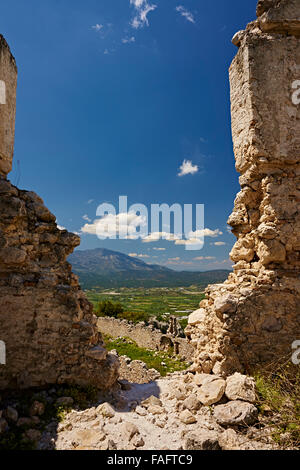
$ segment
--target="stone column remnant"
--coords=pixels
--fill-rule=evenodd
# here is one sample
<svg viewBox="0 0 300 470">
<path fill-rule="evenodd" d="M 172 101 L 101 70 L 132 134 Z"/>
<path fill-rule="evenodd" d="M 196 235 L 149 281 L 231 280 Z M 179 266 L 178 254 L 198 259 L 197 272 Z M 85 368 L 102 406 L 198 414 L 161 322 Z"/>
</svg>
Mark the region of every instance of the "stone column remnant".
<svg viewBox="0 0 300 470">
<path fill-rule="evenodd" d="M 235 35 L 232 42 L 240 48 L 230 68 L 232 128 L 234 151 L 241 189 L 236 198 L 233 212 L 228 221 L 237 240 L 231 252 L 231 259 L 235 262 L 234 271 L 223 285 L 212 285 L 207 288 L 206 297 L 200 304 L 200 309 L 191 315 L 186 332 L 195 347 L 194 369 L 199 371 L 226 374 L 239 370 L 253 370 L 256 366 L 292 357 L 292 342 L 300 338 L 300 101 L 300 46 L 300 0 L 259 0 L 257 10 L 257 19 Z"/>
<path fill-rule="evenodd" d="M 14 125 L 17 71 L 14 59 L 4 38 L 0 35 L 0 80 L 5 82 L 6 100 L 0 101 L 0 340 L 5 346 L 6 356 L 0 365 L 0 389 L 37 387 L 49 384 L 66 383 L 84 385 L 93 385 L 101 389 L 109 389 L 116 382 L 119 366 L 118 359 L 104 349 L 101 336 L 98 332 L 92 306 L 88 301 L 79 286 L 77 277 L 72 273 L 70 264 L 65 260 L 80 242 L 79 237 L 57 227 L 56 218 L 45 206 L 41 198 L 32 192 L 21 190 L 12 185 L 5 177 L 11 168 L 14 138 Z"/>
<path fill-rule="evenodd" d="M 2 35 L 0 33 L 0 175 L 6 176 L 11 171 L 13 155 L 14 145 L 15 118 L 16 108 L 17 69 L 15 60 L 11 53 L 8 45 Z"/>
</svg>

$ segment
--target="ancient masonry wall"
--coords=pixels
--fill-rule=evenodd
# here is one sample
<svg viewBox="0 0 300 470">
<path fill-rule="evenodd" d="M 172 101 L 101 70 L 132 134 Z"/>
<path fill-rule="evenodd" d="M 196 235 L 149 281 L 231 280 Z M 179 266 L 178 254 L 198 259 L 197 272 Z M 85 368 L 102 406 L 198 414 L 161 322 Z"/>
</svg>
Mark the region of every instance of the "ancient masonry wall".
<svg viewBox="0 0 300 470">
<path fill-rule="evenodd" d="M 14 145 L 15 119 L 16 107 L 17 68 L 15 61 L 5 40 L 0 33 L 0 175 L 6 175 L 11 170 L 12 164 Z"/>
<path fill-rule="evenodd" d="M 190 360 L 194 351 L 193 346 L 187 342 L 186 338 L 176 337 L 170 334 L 163 334 L 160 330 L 153 328 L 153 327 L 130 323 L 125 320 L 121 320 L 107 317 L 99 317 L 97 324 L 101 333 L 115 337 L 127 337 L 136 342 L 139 347 L 155 350 L 166 350 L 170 347 L 174 348 L 174 352 L 183 358 Z"/>
<path fill-rule="evenodd" d="M 234 271 L 223 285 L 209 286 L 206 292 L 206 299 L 201 302 L 200 309 L 191 315 L 186 332 L 195 348 L 194 369 L 198 371 L 219 373 L 225 375 L 238 370 L 247 371 L 268 363 L 292 357 L 292 342 L 300 338 L 300 112 L 300 107 L 295 88 L 300 77 L 300 0 L 260 0 L 257 9 L 258 19 L 234 36 L 233 43 L 240 48 L 230 68 L 232 128 L 236 168 L 240 175 L 241 190 L 236 198 L 233 212 L 228 221 L 238 239 L 230 255 L 235 264 Z"/>
<path fill-rule="evenodd" d="M 0 389 L 11 388 L 24 388 L 59 383 L 76 383 L 80 385 L 94 385 L 100 389 L 109 389 L 117 380 L 119 363 L 115 356 L 107 354 L 97 328 L 91 305 L 80 288 L 77 277 L 72 274 L 71 267 L 66 261 L 67 257 L 81 241 L 78 236 L 57 228 L 56 217 L 45 207 L 41 198 L 34 193 L 20 190 L 11 184 L 6 177 L 11 168 L 13 149 L 16 81 L 17 75 L 15 62 L 4 39 L 0 35 L 0 79 L 6 83 L 6 100 L 0 103 L 0 339 L 6 346 L 6 364 L 1 357 L 0 370 Z"/>
</svg>

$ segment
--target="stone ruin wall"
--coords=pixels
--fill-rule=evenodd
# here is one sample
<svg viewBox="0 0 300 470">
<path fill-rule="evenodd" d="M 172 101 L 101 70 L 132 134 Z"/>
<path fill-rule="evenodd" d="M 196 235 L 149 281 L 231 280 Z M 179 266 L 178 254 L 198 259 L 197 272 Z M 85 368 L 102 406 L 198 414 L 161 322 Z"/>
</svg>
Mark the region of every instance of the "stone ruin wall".
<svg viewBox="0 0 300 470">
<path fill-rule="evenodd" d="M 13 153 L 17 71 L 14 59 L 4 38 L 0 35 L 0 80 L 4 81 L 6 86 L 6 102 L 0 104 L 0 340 L 6 343 L 6 365 L 0 364 L 0 389 L 11 388 L 24 388 L 59 383 L 75 383 L 81 385 L 94 385 L 100 389 L 109 389 L 117 380 L 119 363 L 116 357 L 108 354 L 104 348 L 101 336 L 98 332 L 92 306 L 87 300 L 78 283 L 77 277 L 72 273 L 70 264 L 65 259 L 81 241 L 78 236 L 58 229 L 55 216 L 45 207 L 41 198 L 34 193 L 18 189 L 9 182 L 6 177 L 11 168 Z"/>
<path fill-rule="evenodd" d="M 171 334 L 164 334 L 159 330 L 150 326 L 136 325 L 125 320 L 105 317 L 100 317 L 98 320 L 98 327 L 101 333 L 111 336 L 115 338 L 120 337 L 127 337 L 136 342 L 139 347 L 155 350 L 168 350 L 171 346 L 174 350 L 174 353 L 185 359 L 190 360 L 194 351 L 193 345 L 189 344 L 186 338 L 176 337 Z"/>
<path fill-rule="evenodd" d="M 11 171 L 14 146 L 15 121 L 16 105 L 17 70 L 17 69 L 15 60 L 10 52 L 9 47 L 2 35 L 0 33 L 0 175 L 5 176 Z"/>
<path fill-rule="evenodd" d="M 300 117 L 300 105 L 293 101 L 293 84 L 300 79 L 300 0 L 260 0 L 257 9 L 258 19 L 248 25 L 245 31 L 238 32 L 232 40 L 239 50 L 230 68 L 232 131 L 237 170 L 240 174 L 241 189 L 236 198 L 233 212 L 228 221 L 237 240 L 231 252 L 231 259 L 235 262 L 234 271 L 223 285 L 208 286 L 205 299 L 200 304 L 200 309 L 190 316 L 186 333 L 195 347 L 194 370 L 226 375 L 234 371 L 250 371 L 264 364 L 291 358 L 293 341 L 300 339 Z"/>
</svg>

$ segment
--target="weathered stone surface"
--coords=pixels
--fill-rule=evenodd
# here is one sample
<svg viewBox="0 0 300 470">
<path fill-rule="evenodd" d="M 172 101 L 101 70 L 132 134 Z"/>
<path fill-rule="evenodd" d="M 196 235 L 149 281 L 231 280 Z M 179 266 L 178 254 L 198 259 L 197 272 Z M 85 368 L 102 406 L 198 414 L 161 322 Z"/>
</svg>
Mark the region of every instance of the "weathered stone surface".
<svg viewBox="0 0 300 470">
<path fill-rule="evenodd" d="M 158 398 L 155 396 L 153 395 L 146 399 L 147 400 L 142 401 L 141 405 L 146 408 L 148 408 L 150 406 L 157 406 L 162 407 L 162 401 Z"/>
<path fill-rule="evenodd" d="M 150 405 L 148 408 L 148 412 L 154 415 L 159 415 L 164 413 L 164 409 L 160 406 L 154 405 Z"/>
<path fill-rule="evenodd" d="M 184 450 L 220 450 L 220 446 L 218 440 L 218 433 L 214 431 L 201 430 L 196 433 L 189 433 L 185 438 L 184 446 Z"/>
<path fill-rule="evenodd" d="M 279 1 L 263 0 L 258 1 L 257 13 L 259 20 L 260 28 L 264 31 L 278 33 L 287 33 L 300 36 L 300 23 L 299 0 L 283 0 Z"/>
<path fill-rule="evenodd" d="M 235 426 L 237 425 L 242 426 L 246 426 L 254 424 L 257 420 L 258 412 L 257 408 L 252 404 L 240 401 L 232 401 L 228 403 L 223 405 L 219 405 L 215 406 L 214 411 L 214 416 L 219 424 L 223 426 Z"/>
<path fill-rule="evenodd" d="M 138 427 L 132 423 L 128 422 L 124 422 L 122 426 L 122 431 L 127 437 L 129 441 L 136 435 L 140 434 Z"/>
<path fill-rule="evenodd" d="M 66 261 L 67 255 L 80 243 L 77 236 L 58 229 L 54 218 L 44 206 L 42 200 L 32 192 L 20 191 L 0 176 L 0 322 L 1 340 L 6 343 L 7 363 L 5 367 L 0 367 L 0 388 L 25 388 L 54 383 L 77 383 L 81 385 L 92 384 L 100 388 L 110 388 L 117 379 L 119 360 L 105 351 L 100 333 L 98 333 L 92 307 L 79 287 L 77 278 L 72 274 L 70 265 Z"/>
<path fill-rule="evenodd" d="M 197 399 L 196 395 L 193 394 L 191 395 L 183 401 L 183 406 L 187 409 L 192 412 L 194 411 L 198 411 L 201 407 L 201 402 Z"/>
<path fill-rule="evenodd" d="M 232 131 L 236 168 L 240 173 L 241 190 L 235 200 L 234 210 L 228 221 L 237 240 L 230 255 L 235 264 L 232 273 L 223 285 L 207 286 L 205 302 L 201 302 L 201 320 L 188 324 L 186 334 L 195 347 L 193 371 L 219 374 L 227 376 L 237 371 L 244 372 L 259 365 L 271 363 L 276 360 L 290 356 L 291 346 L 300 327 L 300 155 L 300 105 L 294 96 L 300 82 L 299 68 L 300 60 L 300 0 L 263 0 L 258 3 L 257 13 L 259 18 L 234 37 L 234 43 L 240 48 L 230 68 Z"/>
<path fill-rule="evenodd" d="M 190 315 L 188 319 L 188 324 L 192 326 L 196 325 L 205 321 L 206 312 L 204 309 L 200 308 L 201 309 L 197 310 Z"/>
<path fill-rule="evenodd" d="M 221 399 L 225 392 L 226 382 L 222 378 L 217 376 L 211 375 L 204 380 L 203 384 L 198 392 L 197 396 L 202 404 L 206 406 L 209 406 L 216 403 Z"/>
<path fill-rule="evenodd" d="M 226 387 L 225 394 L 229 400 L 242 400 L 247 402 L 254 403 L 256 399 L 256 395 L 255 380 L 251 377 L 243 375 L 239 373 L 235 373 L 235 374 L 227 378 L 226 383 Z"/>
<path fill-rule="evenodd" d="M 180 413 L 179 418 L 181 422 L 188 425 L 197 422 L 197 421 L 196 417 L 188 410 L 186 409 Z"/>
<path fill-rule="evenodd" d="M 2 35 L 0 33 L 0 175 L 6 176 L 11 171 L 14 148 L 15 121 L 16 107 L 17 68 L 15 60 L 11 53 L 8 45 Z"/>
<path fill-rule="evenodd" d="M 102 416 L 107 418 L 111 418 L 115 416 L 115 412 L 112 406 L 108 403 L 103 403 L 97 408 L 96 412 L 97 414 L 101 414 Z"/>
</svg>

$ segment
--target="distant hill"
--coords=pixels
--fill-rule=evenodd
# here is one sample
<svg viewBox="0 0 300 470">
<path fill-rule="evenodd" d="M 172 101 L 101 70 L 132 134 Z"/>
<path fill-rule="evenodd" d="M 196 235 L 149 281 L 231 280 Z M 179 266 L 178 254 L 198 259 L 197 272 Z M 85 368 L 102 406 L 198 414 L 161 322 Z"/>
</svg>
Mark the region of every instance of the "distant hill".
<svg viewBox="0 0 300 470">
<path fill-rule="evenodd" d="M 185 271 L 179 272 L 157 265 L 150 265 L 136 258 L 131 257 L 121 253 L 105 249 L 100 248 L 91 250 L 78 250 L 69 256 L 68 261 L 72 264 L 73 272 L 79 276 L 80 282 L 83 288 L 88 289 L 96 287 L 179 287 L 191 286 L 193 283 L 204 288 L 207 284 L 223 282 L 229 274 L 229 270 L 220 270 L 204 272 L 193 272 Z"/>
</svg>

